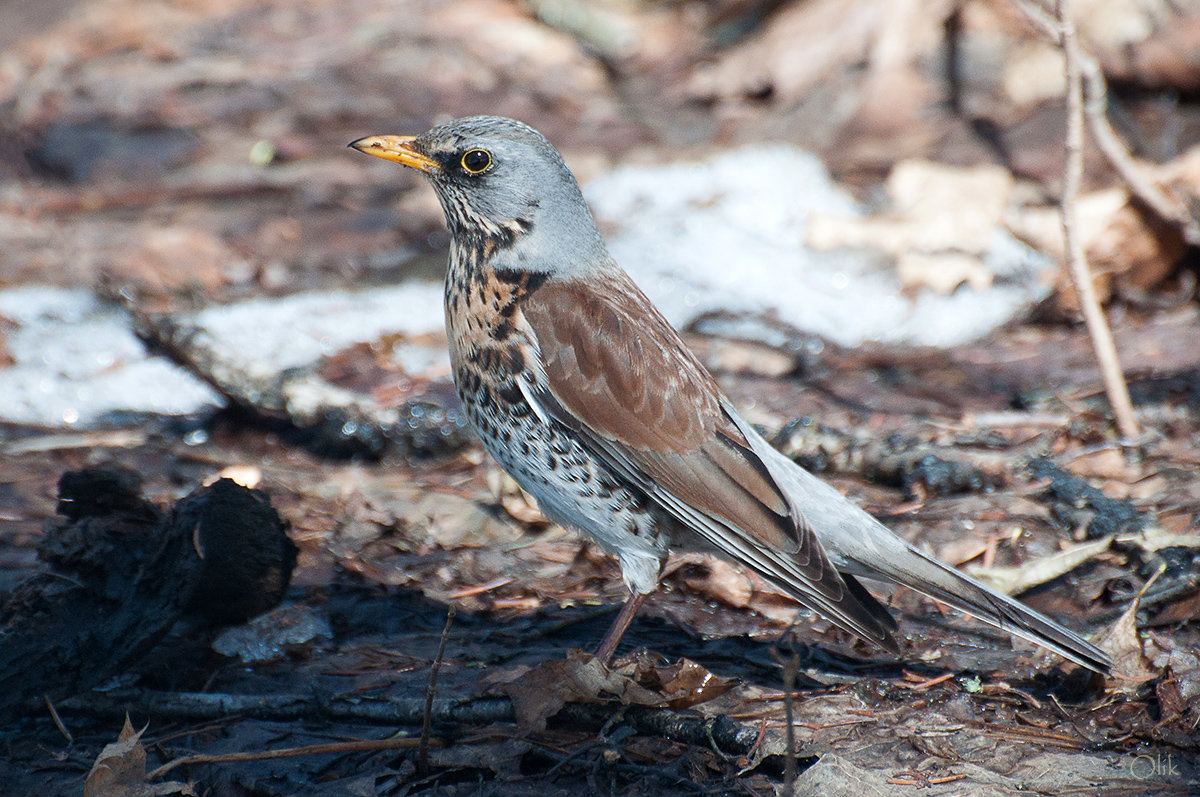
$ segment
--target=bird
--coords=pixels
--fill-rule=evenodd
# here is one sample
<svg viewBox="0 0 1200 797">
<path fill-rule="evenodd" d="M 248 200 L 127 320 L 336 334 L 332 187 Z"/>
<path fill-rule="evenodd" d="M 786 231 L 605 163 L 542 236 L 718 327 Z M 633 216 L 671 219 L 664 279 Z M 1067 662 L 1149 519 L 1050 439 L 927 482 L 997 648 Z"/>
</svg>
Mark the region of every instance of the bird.
<svg viewBox="0 0 1200 797">
<path fill-rule="evenodd" d="M 836 490 L 775 449 L 746 421 L 658 309 L 610 255 L 572 171 L 545 136 L 522 122 L 494 115 L 449 120 L 419 135 L 372 135 L 352 141 L 350 148 L 421 171 L 440 202 L 451 238 L 444 294 L 448 347 L 457 394 L 484 447 L 553 521 L 587 536 L 616 558 L 630 594 L 594 654 L 607 665 L 646 597 L 657 589 L 669 551 L 712 553 L 741 565 L 846 631 L 898 655 L 896 619 L 863 585 L 860 578 L 909 587 L 1101 674 L 1113 667 L 1110 655 L 1061 625 L 915 548 Z"/>
</svg>

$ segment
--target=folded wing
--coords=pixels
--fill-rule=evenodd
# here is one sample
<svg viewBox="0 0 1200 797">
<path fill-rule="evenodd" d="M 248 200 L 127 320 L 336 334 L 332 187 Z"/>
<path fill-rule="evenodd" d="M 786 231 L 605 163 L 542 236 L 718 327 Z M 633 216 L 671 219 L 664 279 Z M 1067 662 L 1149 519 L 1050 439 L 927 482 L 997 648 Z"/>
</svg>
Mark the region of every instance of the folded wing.
<svg viewBox="0 0 1200 797">
<path fill-rule="evenodd" d="M 524 298 L 520 309 L 536 340 L 547 386 L 532 397 L 546 415 L 574 430 L 595 458 L 636 486 L 695 535 L 699 543 L 753 569 L 841 627 L 892 650 L 895 623 L 885 608 L 849 577 L 838 574 L 799 509 L 780 488 L 739 427 L 715 382 L 653 305 L 623 272 L 605 274 L 603 295 L 580 281 L 548 281 Z"/>
</svg>

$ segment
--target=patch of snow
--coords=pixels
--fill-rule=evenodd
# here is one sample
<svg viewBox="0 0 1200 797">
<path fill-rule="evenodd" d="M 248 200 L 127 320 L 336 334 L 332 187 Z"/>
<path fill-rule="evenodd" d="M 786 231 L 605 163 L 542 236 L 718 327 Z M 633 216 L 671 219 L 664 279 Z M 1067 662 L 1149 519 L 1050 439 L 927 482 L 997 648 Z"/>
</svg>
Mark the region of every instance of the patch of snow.
<svg viewBox="0 0 1200 797">
<path fill-rule="evenodd" d="M 113 413 L 126 412 L 181 416 L 221 406 L 225 400 L 208 385 L 162 357 L 150 356 L 132 331 L 131 320 L 122 309 L 99 301 L 88 290 L 28 286 L 0 291 L 0 315 L 15 324 L 5 341 L 16 364 L 0 370 L 0 421 L 52 427 L 93 425 Z M 368 342 L 389 333 L 423 334 L 443 329 L 442 287 L 431 283 L 415 282 L 361 292 L 343 291 L 313 292 L 282 298 L 266 298 L 209 308 L 180 321 L 203 330 L 213 351 L 233 367 L 276 374 L 288 368 L 315 366 L 320 359 L 355 343 Z M 421 350 L 412 356 L 427 367 L 438 358 L 449 361 L 443 345 L 438 355 Z"/>
<path fill-rule="evenodd" d="M 211 388 L 161 357 L 148 357 L 142 344 L 133 333 L 128 315 L 120 308 L 98 301 L 89 291 L 41 286 L 26 286 L 0 291 L 0 315 L 14 323 L 5 340 L 14 364 L 0 370 L 0 421 L 52 427 L 93 425 L 109 413 L 123 412 L 183 415 L 222 404 L 222 400 Z"/>
<path fill-rule="evenodd" d="M 375 288 L 365 291 L 325 291 L 300 294 L 282 298 L 264 298 L 208 308 L 192 317 L 188 323 L 203 328 L 233 358 L 247 362 L 268 363 L 276 371 L 306 365 L 315 365 L 318 360 L 356 343 L 367 342 L 389 333 L 420 334 L 443 330 L 444 316 L 441 284 L 415 281 L 396 286 Z"/>
<path fill-rule="evenodd" d="M 743 147 L 698 163 L 621 167 L 588 183 L 584 193 L 603 227 L 617 231 L 607 236 L 611 253 L 675 325 L 682 328 L 709 311 L 771 313 L 786 324 L 848 346 L 870 341 L 950 347 L 973 340 L 1001 325 L 1045 295 L 1048 289 L 1038 275 L 1053 266 L 1048 259 L 1023 245 L 1005 231 L 997 229 L 995 246 L 985 261 L 998 278 L 986 291 L 964 287 L 945 297 L 925 290 L 913 297 L 905 294 L 895 272 L 878 253 L 860 250 L 816 251 L 805 246 L 807 218 L 812 211 L 855 217 L 864 213 L 851 197 L 831 181 L 818 157 L 785 144 Z"/>
</svg>

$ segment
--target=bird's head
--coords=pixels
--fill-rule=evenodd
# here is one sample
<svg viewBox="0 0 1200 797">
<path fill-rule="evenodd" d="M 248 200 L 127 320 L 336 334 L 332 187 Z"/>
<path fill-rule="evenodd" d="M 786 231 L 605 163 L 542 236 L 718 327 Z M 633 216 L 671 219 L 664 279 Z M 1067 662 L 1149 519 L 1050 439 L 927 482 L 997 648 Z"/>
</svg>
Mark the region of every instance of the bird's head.
<svg viewBox="0 0 1200 797">
<path fill-rule="evenodd" d="M 562 271 L 574 264 L 582 265 L 608 258 L 576 180 L 555 149 L 542 134 L 522 123 L 502 117 L 476 116 L 449 121 L 417 136 L 377 135 L 356 140 L 349 145 L 362 152 L 414 168 L 424 173 L 438 195 L 448 227 L 458 243 L 469 245 L 491 240 L 498 267 L 542 271 Z"/>
</svg>

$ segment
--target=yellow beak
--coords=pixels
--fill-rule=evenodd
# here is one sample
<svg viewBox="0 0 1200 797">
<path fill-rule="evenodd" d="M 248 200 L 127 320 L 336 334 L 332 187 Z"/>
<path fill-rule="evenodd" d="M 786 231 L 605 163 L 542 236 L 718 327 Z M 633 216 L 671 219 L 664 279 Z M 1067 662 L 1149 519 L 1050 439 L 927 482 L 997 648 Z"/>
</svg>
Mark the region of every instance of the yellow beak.
<svg viewBox="0 0 1200 797">
<path fill-rule="evenodd" d="M 405 165 L 432 174 L 441 171 L 441 165 L 436 161 L 414 150 L 411 145 L 416 136 L 378 135 L 365 137 L 351 142 L 348 146 L 366 154 Z"/>
</svg>

